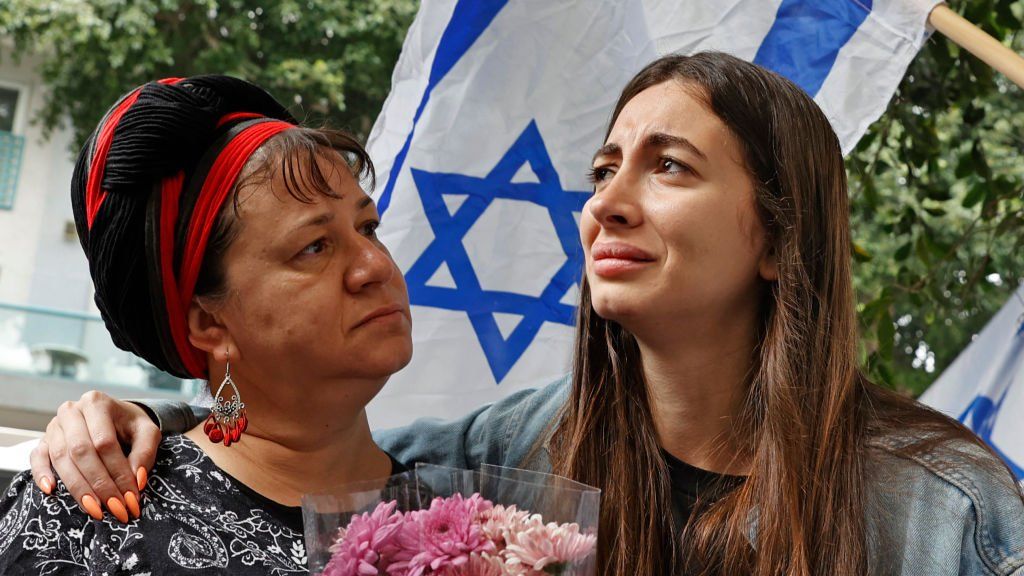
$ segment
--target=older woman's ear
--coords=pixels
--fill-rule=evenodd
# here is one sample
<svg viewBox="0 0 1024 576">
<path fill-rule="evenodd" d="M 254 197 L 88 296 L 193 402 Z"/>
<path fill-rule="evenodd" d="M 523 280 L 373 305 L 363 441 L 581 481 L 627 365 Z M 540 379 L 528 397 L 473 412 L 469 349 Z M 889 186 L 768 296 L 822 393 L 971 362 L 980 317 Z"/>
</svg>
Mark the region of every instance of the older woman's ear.
<svg viewBox="0 0 1024 576">
<path fill-rule="evenodd" d="M 194 299 L 187 314 L 187 322 L 189 330 L 189 340 L 193 346 L 213 356 L 219 360 L 223 361 L 227 350 L 235 351 L 235 360 L 238 355 L 237 349 L 229 331 L 222 321 L 219 315 L 198 299 Z"/>
</svg>

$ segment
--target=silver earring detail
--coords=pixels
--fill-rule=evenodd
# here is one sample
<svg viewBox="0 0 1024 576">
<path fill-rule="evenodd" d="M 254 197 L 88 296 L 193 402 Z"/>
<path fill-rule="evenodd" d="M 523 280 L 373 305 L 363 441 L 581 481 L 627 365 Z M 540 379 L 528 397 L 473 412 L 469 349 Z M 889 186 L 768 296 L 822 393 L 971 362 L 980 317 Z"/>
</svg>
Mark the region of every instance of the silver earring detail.
<svg viewBox="0 0 1024 576">
<path fill-rule="evenodd" d="M 226 447 L 240 440 L 242 434 L 246 430 L 248 422 L 244 404 L 241 400 L 239 391 L 231 376 L 230 369 L 230 361 L 227 361 L 225 376 L 214 397 L 215 401 L 210 414 L 204 425 L 204 433 L 215 443 L 223 442 Z M 232 394 L 227 400 L 222 394 L 225 388 L 229 386 Z"/>
</svg>

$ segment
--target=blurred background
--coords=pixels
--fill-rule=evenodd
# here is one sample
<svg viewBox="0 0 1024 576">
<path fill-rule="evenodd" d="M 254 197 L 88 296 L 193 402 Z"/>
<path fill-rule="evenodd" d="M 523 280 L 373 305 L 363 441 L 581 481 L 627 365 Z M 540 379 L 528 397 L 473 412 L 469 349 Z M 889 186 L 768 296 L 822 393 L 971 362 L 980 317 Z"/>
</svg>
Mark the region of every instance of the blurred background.
<svg viewBox="0 0 1024 576">
<path fill-rule="evenodd" d="M 83 141 L 110 104 L 127 89 L 155 78 L 224 72 L 256 82 L 293 107 L 296 117 L 349 129 L 365 139 L 389 91 L 392 71 L 419 4 L 411 0 L 7 0 L 0 4 L 0 447 L 22 441 L 43 429 L 61 401 L 76 399 L 86 390 L 99 389 L 118 397 L 191 398 L 205 383 L 179 380 L 114 347 L 95 308 L 87 266 L 75 232 L 69 198 L 73 160 Z M 1017 87 L 938 34 L 915 59 L 887 111 L 847 158 L 851 189 L 856 285 L 862 324 L 862 360 L 875 379 L 910 396 L 922 393 L 1024 281 L 1024 101 Z M 948 5 L 1019 53 L 1024 45 L 1024 2 L 1007 0 L 953 0 Z"/>
</svg>

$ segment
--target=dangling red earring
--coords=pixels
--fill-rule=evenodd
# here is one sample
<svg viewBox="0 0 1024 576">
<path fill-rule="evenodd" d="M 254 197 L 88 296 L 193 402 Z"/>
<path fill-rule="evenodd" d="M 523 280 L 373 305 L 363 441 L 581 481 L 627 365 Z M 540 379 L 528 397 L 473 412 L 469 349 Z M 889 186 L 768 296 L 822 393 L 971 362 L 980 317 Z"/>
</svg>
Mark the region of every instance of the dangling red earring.
<svg viewBox="0 0 1024 576">
<path fill-rule="evenodd" d="M 245 405 L 240 399 L 240 394 L 230 375 L 230 363 L 228 360 L 224 379 L 214 396 L 215 402 L 204 425 L 204 433 L 215 443 L 223 442 L 226 447 L 240 440 L 241 436 L 246 430 L 248 422 L 245 410 Z M 233 393 L 228 401 L 222 395 L 225 386 L 230 386 Z"/>
</svg>

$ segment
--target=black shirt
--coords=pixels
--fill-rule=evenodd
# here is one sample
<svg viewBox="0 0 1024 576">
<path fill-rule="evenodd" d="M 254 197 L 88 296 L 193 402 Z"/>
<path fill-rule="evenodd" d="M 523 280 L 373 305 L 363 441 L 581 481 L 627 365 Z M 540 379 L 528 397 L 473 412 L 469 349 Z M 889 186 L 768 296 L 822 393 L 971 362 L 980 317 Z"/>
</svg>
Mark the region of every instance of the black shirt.
<svg viewBox="0 0 1024 576">
<path fill-rule="evenodd" d="M 221 473 L 233 482 L 238 490 L 265 511 L 282 525 L 298 533 L 303 533 L 304 529 L 301 506 L 287 506 L 267 498 L 253 490 L 222 470 Z M 408 467 L 398 461 L 388 453 L 391 463 L 391 475 L 400 474 L 409 471 Z"/>
<path fill-rule="evenodd" d="M 712 502 L 720 496 L 736 487 L 744 481 L 745 477 L 717 473 L 698 468 L 680 460 L 663 450 L 663 454 L 669 467 L 673 508 L 673 519 L 677 534 L 679 534 L 689 518 L 699 498 L 708 503 Z"/>
<path fill-rule="evenodd" d="M 196 444 L 183 435 L 173 435 L 162 440 L 148 485 L 141 496 L 142 519 L 123 524 L 108 515 L 98 522 L 83 513 L 60 481 L 53 496 L 44 496 L 34 484 L 28 471 L 18 475 L 0 500 L 0 574 L 157 576 L 165 574 L 300 575 L 308 574 L 301 508 L 284 506 L 259 495 L 217 467 Z M 407 469 L 392 458 L 393 474 Z"/>
</svg>

